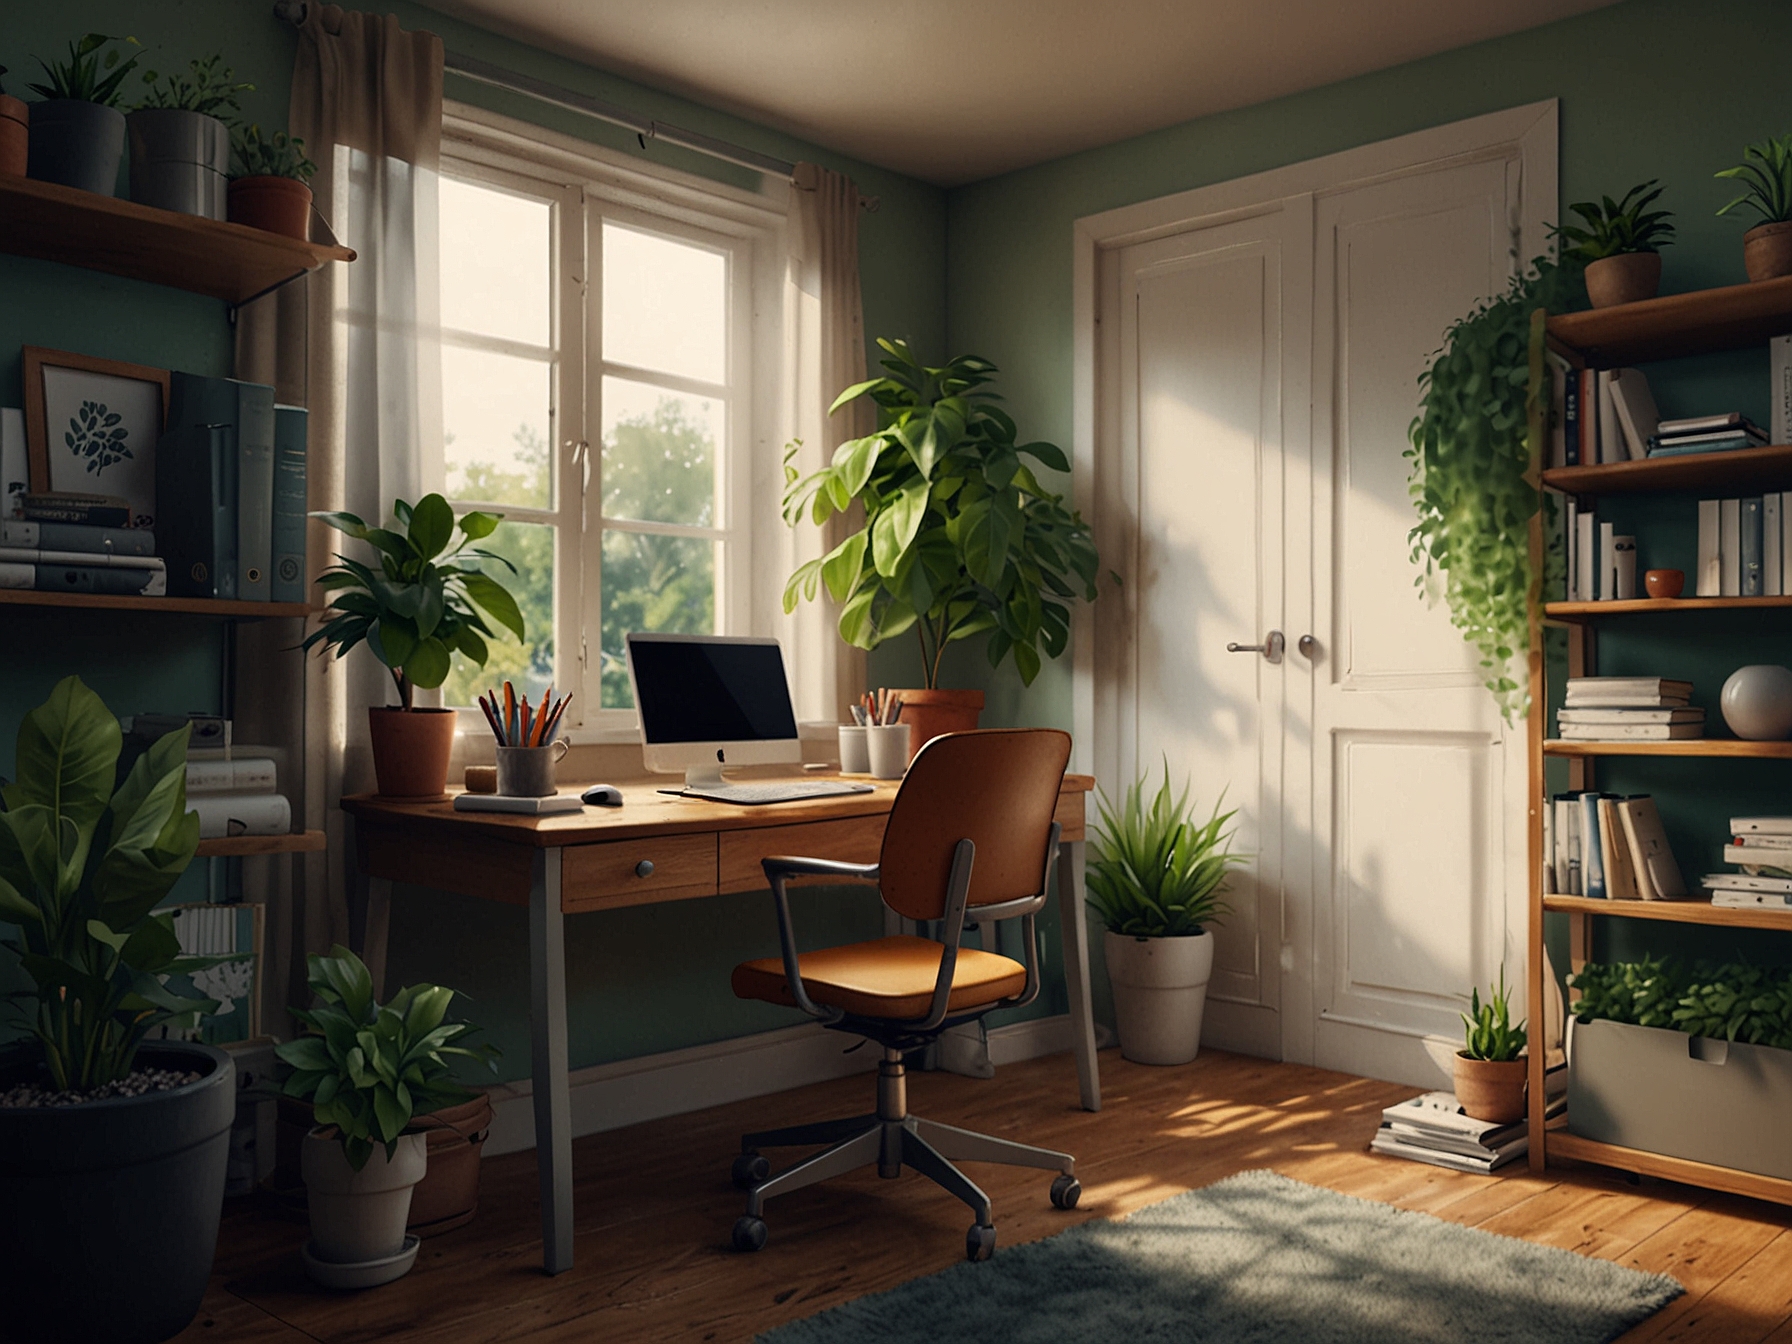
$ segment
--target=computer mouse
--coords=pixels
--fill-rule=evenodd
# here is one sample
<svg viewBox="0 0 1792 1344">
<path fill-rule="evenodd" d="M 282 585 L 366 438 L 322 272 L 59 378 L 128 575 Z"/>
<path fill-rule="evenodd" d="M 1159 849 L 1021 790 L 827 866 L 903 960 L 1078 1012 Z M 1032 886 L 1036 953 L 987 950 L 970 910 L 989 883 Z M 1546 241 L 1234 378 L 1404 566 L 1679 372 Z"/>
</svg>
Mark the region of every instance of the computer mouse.
<svg viewBox="0 0 1792 1344">
<path fill-rule="evenodd" d="M 618 788 L 605 784 L 596 784 L 585 789 L 580 796 L 583 803 L 588 805 L 610 807 L 620 807 L 623 803 L 623 796 Z"/>
</svg>

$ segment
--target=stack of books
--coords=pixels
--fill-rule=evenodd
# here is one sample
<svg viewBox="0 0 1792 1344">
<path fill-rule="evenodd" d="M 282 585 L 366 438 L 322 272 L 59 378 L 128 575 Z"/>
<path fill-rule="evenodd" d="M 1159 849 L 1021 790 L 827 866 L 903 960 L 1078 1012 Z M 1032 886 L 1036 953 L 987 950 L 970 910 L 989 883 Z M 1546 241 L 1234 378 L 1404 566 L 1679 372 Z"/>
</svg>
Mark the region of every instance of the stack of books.
<svg viewBox="0 0 1792 1344">
<path fill-rule="evenodd" d="M 186 767 L 188 808 L 199 815 L 201 839 L 285 834 L 291 831 L 290 800 L 277 792 L 279 768 L 270 748 L 233 748 L 231 720 L 209 715 L 143 714 L 121 720 L 126 738 L 121 764 L 126 769 L 136 756 L 164 734 L 187 727 L 191 730 Z"/>
<path fill-rule="evenodd" d="M 1726 500 L 1712 499 L 1698 501 L 1697 556 L 1694 583 L 1696 596 L 1781 596 L 1792 592 L 1792 492 L 1773 492 L 1760 496 Z"/>
<path fill-rule="evenodd" d="M 1640 460 L 1649 454 L 1650 441 L 1663 430 L 1656 404 L 1645 375 L 1635 368 L 1602 370 L 1576 369 L 1551 351 L 1548 357 L 1552 386 L 1551 466 L 1562 467 Z"/>
<path fill-rule="evenodd" d="M 1582 896 L 1598 899 L 1675 900 L 1687 897 L 1683 876 L 1668 844 L 1656 805 L 1649 795 L 1622 796 L 1585 791 L 1554 795 L 1544 813 L 1544 881 L 1547 894 Z"/>
<path fill-rule="evenodd" d="M 1451 1092 L 1429 1092 L 1385 1109 L 1370 1151 L 1472 1173 L 1487 1174 L 1523 1156 L 1528 1150 L 1528 1121 L 1522 1120 L 1506 1125 L 1467 1117 Z M 1566 1068 L 1560 1065 L 1546 1074 L 1546 1117 L 1561 1114 L 1566 1108 Z"/>
<path fill-rule="evenodd" d="M 1568 679 L 1563 708 L 1557 712 L 1560 739 L 1567 741 L 1659 741 L 1703 738 L 1704 709 L 1690 706 L 1691 682 L 1654 677 L 1582 677 Z"/>
<path fill-rule="evenodd" d="M 1768 433 L 1739 411 L 1715 415 L 1661 421 L 1656 432 L 1648 438 L 1648 456 L 1652 458 L 1724 451 L 1763 446 L 1771 441 Z"/>
<path fill-rule="evenodd" d="M 1724 848 L 1724 862 L 1737 866 L 1738 872 L 1708 874 L 1701 885 L 1711 893 L 1713 906 L 1740 908 L 1761 908 L 1792 911 L 1792 817 L 1757 816 L 1731 818 L 1732 843 Z"/>
<path fill-rule="evenodd" d="M 155 537 L 149 530 L 100 525 L 90 521 L 42 521 L 29 517 L 0 517 L 0 588 L 90 593 L 160 596 L 168 591 L 165 562 L 155 555 Z M 28 513 L 91 518 L 101 513 L 101 506 L 82 507 L 74 498 L 25 494 L 20 505 Z"/>
</svg>

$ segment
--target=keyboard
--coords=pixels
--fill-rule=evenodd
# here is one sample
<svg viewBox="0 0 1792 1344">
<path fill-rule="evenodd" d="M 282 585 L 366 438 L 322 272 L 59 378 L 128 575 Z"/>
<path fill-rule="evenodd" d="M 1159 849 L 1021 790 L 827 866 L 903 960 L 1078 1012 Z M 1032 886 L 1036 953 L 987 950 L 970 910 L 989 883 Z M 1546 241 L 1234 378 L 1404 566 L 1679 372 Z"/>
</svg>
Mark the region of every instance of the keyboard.
<svg viewBox="0 0 1792 1344">
<path fill-rule="evenodd" d="M 822 797 L 874 792 L 874 785 L 831 781 L 792 781 L 724 784 L 716 788 L 669 790 L 683 796 L 734 804 L 751 805 L 796 801 Z"/>
</svg>

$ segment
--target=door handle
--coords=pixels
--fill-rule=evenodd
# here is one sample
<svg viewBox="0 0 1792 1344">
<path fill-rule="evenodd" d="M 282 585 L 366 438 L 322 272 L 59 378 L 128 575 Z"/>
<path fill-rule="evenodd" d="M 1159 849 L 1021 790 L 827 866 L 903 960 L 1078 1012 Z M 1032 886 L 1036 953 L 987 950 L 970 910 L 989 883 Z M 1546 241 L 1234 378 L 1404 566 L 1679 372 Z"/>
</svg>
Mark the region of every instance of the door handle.
<svg viewBox="0 0 1792 1344">
<path fill-rule="evenodd" d="M 1319 642 L 1312 634 L 1304 634 L 1297 640 L 1297 648 L 1304 658 L 1310 661 L 1316 660 L 1320 651 Z"/>
<path fill-rule="evenodd" d="M 1235 642 L 1229 642 L 1226 647 L 1229 653 L 1249 652 L 1262 654 L 1267 662 L 1278 665 L 1282 660 L 1285 646 L 1285 638 L 1280 630 L 1271 630 L 1267 634 L 1263 643 L 1252 645 L 1242 645 Z"/>
</svg>

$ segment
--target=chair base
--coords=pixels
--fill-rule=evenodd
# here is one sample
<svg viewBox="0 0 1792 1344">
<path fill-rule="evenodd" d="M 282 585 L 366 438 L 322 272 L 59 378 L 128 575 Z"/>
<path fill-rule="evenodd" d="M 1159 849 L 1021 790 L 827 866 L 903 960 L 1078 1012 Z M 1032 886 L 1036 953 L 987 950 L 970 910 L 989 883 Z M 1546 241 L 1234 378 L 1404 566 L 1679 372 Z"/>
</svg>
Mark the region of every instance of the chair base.
<svg viewBox="0 0 1792 1344">
<path fill-rule="evenodd" d="M 901 1052 L 887 1047 L 878 1074 L 878 1110 L 872 1114 L 787 1127 L 744 1135 L 735 1169 L 736 1182 L 747 1189 L 747 1213 L 736 1226 L 734 1242 L 738 1249 L 760 1249 L 766 1239 L 762 1215 L 766 1200 L 875 1163 L 881 1177 L 895 1179 L 906 1165 L 923 1174 L 971 1207 L 975 1220 L 967 1239 L 967 1253 L 971 1259 L 984 1259 L 994 1250 L 993 1216 L 988 1196 L 954 1164 L 958 1161 L 991 1162 L 1060 1172 L 1052 1188 L 1053 1203 L 1061 1208 L 1073 1208 L 1080 1193 L 1072 1155 L 962 1129 L 907 1114 L 905 1072 Z M 776 1175 L 767 1177 L 761 1147 L 828 1145 Z"/>
</svg>

